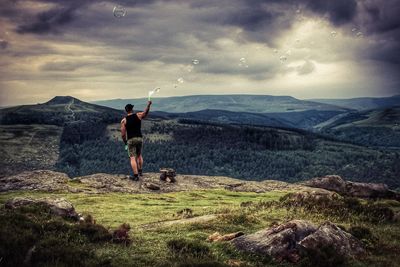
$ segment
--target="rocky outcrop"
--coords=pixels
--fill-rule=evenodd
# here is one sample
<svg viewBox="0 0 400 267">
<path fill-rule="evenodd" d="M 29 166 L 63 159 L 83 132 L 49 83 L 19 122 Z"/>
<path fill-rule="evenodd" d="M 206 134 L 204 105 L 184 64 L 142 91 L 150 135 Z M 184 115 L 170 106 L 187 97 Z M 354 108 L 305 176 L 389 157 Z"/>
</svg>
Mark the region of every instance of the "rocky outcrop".
<svg viewBox="0 0 400 267">
<path fill-rule="evenodd" d="M 50 191 L 54 191 L 67 190 L 68 188 L 67 181 L 68 183 L 69 178 L 66 174 L 47 170 L 40 170 L 36 171 L 31 171 L 23 172 L 19 174 L 6 177 L 2 177 L 0 180 L 0 192 L 4 191 L 21 190 L 29 190 Z"/>
<path fill-rule="evenodd" d="M 294 220 L 287 223 L 268 229 L 257 232 L 253 234 L 245 235 L 237 238 L 232 241 L 236 248 L 242 251 L 264 255 L 268 255 L 279 261 L 286 260 L 292 262 L 296 262 L 300 259 L 297 247 L 298 242 L 307 236 L 316 231 L 317 228 L 312 224 L 306 221 L 298 220 Z"/>
<path fill-rule="evenodd" d="M 310 180 L 300 183 L 303 185 L 311 187 L 320 188 L 336 192 L 344 196 L 356 197 L 365 198 L 382 198 L 395 199 L 400 200 L 400 194 L 394 191 L 390 190 L 385 184 L 367 183 L 360 183 L 356 182 L 346 181 L 341 177 L 336 175 L 329 175 L 327 176 L 314 178 Z"/>
<path fill-rule="evenodd" d="M 54 191 L 58 191 L 94 193 L 106 193 L 110 192 L 133 193 L 143 193 L 158 192 L 162 193 L 210 189 L 224 189 L 239 192 L 254 192 L 261 193 L 276 190 L 299 191 L 305 191 L 316 190 L 305 186 L 278 181 L 265 181 L 261 182 L 251 181 L 246 181 L 220 176 L 177 175 L 175 183 L 169 183 L 164 181 L 160 181 L 159 173 L 145 173 L 143 177 L 138 181 L 133 181 L 129 179 L 124 175 L 99 173 L 75 178 L 71 179 L 65 174 L 52 171 L 41 170 L 25 172 L 16 175 L 0 178 L 0 191 L 25 190 Z"/>
<path fill-rule="evenodd" d="M 344 231 L 332 223 L 326 222 L 319 227 L 316 231 L 299 242 L 299 245 L 309 250 L 317 250 L 323 247 L 329 247 L 333 249 L 340 255 L 348 257 L 356 257 L 361 255 L 365 253 L 365 249 L 360 241 L 350 234 Z"/>
<path fill-rule="evenodd" d="M 268 255 L 278 261 L 298 262 L 304 254 L 303 251 L 317 250 L 326 246 L 331 246 L 337 249 L 337 253 L 345 257 L 355 257 L 365 252 L 362 243 L 354 237 L 339 228 L 335 225 L 328 222 L 323 224 L 318 228 L 313 224 L 307 221 L 299 220 L 294 220 L 284 224 L 257 232 L 253 234 L 246 235 L 233 239 L 232 242 L 239 250 L 251 253 L 255 253 L 261 255 Z"/>
<path fill-rule="evenodd" d="M 47 206 L 50 210 L 52 214 L 60 216 L 65 218 L 69 218 L 78 219 L 78 215 L 75 210 L 72 204 L 63 198 L 43 198 L 37 199 L 17 197 L 16 198 L 10 199 L 5 203 L 5 208 L 10 209 L 15 209 L 23 206 L 35 204 L 41 204 Z"/>
<path fill-rule="evenodd" d="M 300 204 L 304 202 L 305 201 L 310 202 L 310 201 L 331 200 L 335 200 L 341 198 L 341 196 L 335 192 L 330 191 L 323 189 L 316 188 L 312 190 L 306 190 L 293 192 L 286 195 L 283 200 L 286 200 L 299 203 Z"/>
</svg>

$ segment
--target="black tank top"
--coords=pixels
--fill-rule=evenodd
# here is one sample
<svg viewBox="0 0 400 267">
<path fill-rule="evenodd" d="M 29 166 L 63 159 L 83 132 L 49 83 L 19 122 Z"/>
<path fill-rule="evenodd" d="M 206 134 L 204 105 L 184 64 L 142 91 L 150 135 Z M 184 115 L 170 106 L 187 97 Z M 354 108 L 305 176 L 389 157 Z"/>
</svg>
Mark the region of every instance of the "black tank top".
<svg viewBox="0 0 400 267">
<path fill-rule="evenodd" d="M 138 117 L 137 114 L 133 114 L 133 115 L 126 116 L 126 122 L 127 138 L 129 139 L 135 137 L 142 137 L 141 126 L 141 121 Z"/>
</svg>

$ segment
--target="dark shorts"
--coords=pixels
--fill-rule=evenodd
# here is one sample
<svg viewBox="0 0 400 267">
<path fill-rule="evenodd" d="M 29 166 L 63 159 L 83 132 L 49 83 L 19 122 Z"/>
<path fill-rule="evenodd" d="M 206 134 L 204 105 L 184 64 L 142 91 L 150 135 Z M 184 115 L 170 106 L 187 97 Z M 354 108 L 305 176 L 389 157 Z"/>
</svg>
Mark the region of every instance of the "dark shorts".
<svg viewBox="0 0 400 267">
<path fill-rule="evenodd" d="M 128 148 L 128 155 L 131 157 L 136 157 L 140 156 L 142 152 L 143 142 L 143 138 L 141 137 L 134 137 L 132 138 L 127 140 Z"/>
</svg>

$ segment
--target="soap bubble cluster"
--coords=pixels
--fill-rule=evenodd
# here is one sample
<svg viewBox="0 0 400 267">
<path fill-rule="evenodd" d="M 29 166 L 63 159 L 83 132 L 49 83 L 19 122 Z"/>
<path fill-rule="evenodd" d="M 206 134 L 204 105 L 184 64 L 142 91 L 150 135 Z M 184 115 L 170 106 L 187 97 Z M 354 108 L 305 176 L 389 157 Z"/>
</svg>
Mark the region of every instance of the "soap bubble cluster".
<svg viewBox="0 0 400 267">
<path fill-rule="evenodd" d="M 362 32 L 360 31 L 356 33 L 356 37 L 361 38 L 365 37 L 364 36 Z"/>
<path fill-rule="evenodd" d="M 113 11 L 113 13 L 114 17 L 119 18 L 125 17 L 127 13 L 126 9 L 122 6 L 116 5 L 118 6 L 114 6 Z"/>
<path fill-rule="evenodd" d="M 198 59 L 193 59 L 192 62 L 194 65 L 198 65 L 200 63 Z"/>
<path fill-rule="evenodd" d="M 280 56 L 279 61 L 280 59 L 281 63 L 283 63 L 287 61 L 287 57 L 285 55 L 281 55 L 283 56 Z"/>
<path fill-rule="evenodd" d="M 330 33 L 332 37 L 336 37 L 337 36 L 337 32 L 335 31 L 331 31 L 331 33 Z"/>
<path fill-rule="evenodd" d="M 183 82 L 184 84 L 184 79 L 181 77 L 177 79 L 178 83 L 182 84 Z"/>
</svg>

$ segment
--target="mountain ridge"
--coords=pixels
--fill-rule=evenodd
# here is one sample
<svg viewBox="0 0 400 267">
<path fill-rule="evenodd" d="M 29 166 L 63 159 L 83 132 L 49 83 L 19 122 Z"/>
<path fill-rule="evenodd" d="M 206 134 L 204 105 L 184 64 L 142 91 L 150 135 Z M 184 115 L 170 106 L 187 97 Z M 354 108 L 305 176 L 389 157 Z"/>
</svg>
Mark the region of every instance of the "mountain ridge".
<svg viewBox="0 0 400 267">
<path fill-rule="evenodd" d="M 312 109 L 319 110 L 329 110 L 348 111 L 351 109 L 304 100 L 300 100 L 291 96 L 254 95 L 249 95 L 243 94 L 241 95 L 196 95 L 172 97 L 154 98 L 152 100 L 154 104 L 153 110 L 175 113 L 193 112 L 208 109 L 218 109 L 239 112 L 266 113 L 272 112 L 303 111 Z M 140 98 L 136 99 L 122 99 L 93 101 L 93 103 L 119 109 L 123 109 L 124 106 L 129 103 L 135 104 L 135 109 L 140 109 L 144 108 L 147 101 L 145 98 Z"/>
</svg>

